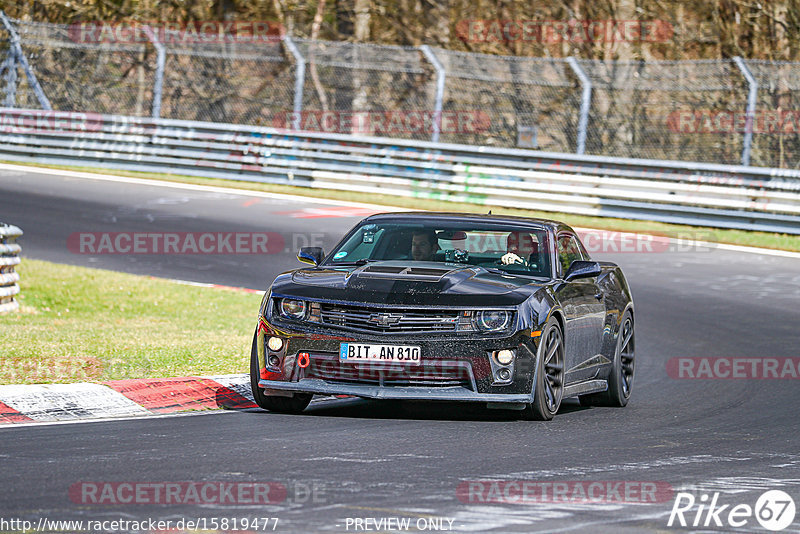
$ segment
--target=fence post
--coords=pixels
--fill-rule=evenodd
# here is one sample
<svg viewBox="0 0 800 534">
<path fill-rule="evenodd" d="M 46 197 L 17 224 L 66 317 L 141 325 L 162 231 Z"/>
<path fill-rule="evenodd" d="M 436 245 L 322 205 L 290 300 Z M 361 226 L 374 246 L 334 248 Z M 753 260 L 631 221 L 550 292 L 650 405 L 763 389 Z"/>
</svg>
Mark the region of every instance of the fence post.
<svg viewBox="0 0 800 534">
<path fill-rule="evenodd" d="M 431 138 L 431 142 L 438 142 L 440 134 L 441 126 L 444 93 L 446 78 L 446 72 L 443 66 L 432 50 L 428 45 L 423 45 L 419 47 L 424 56 L 433 66 L 437 73 L 436 92 L 435 94 L 433 130 Z"/>
<path fill-rule="evenodd" d="M 742 160 L 742 165 L 746 166 L 750 166 L 751 149 L 754 125 L 756 101 L 757 98 L 758 84 L 756 80 L 742 58 L 736 55 L 733 59 L 742 74 L 745 78 L 749 85 L 747 111 L 746 110 L 745 132 L 743 141 Z"/>
<path fill-rule="evenodd" d="M 294 131 L 299 131 L 301 127 L 301 114 L 302 110 L 306 62 L 295 43 L 288 33 L 284 37 L 284 41 L 288 49 L 295 59 L 296 65 L 295 81 L 293 107 L 293 116 L 292 126 Z"/>
<path fill-rule="evenodd" d="M 16 99 L 16 88 L 17 78 L 15 53 L 13 49 L 9 48 L 7 57 L 0 65 L 0 74 L 2 74 L 6 81 L 5 92 L 5 97 L 2 102 L 2 107 L 12 108 L 15 107 Z"/>
<path fill-rule="evenodd" d="M 163 80 L 165 65 L 165 46 L 160 42 L 150 26 L 143 26 L 143 30 L 153 45 L 157 52 L 157 65 L 153 89 L 153 97 L 151 114 L 152 118 L 160 118 L 161 114 L 161 110 L 163 89 Z"/>
<path fill-rule="evenodd" d="M 25 56 L 20 43 L 20 38 L 14 27 L 3 11 L 0 9 L 0 20 L 10 36 L 10 43 L 17 61 L 22 65 L 29 82 L 38 100 L 41 107 L 45 110 L 50 111 L 52 107 L 41 87 Z"/>
<path fill-rule="evenodd" d="M 574 57 L 571 56 L 567 58 L 567 62 L 581 83 L 582 89 L 581 106 L 578 126 L 576 154 L 584 154 L 585 150 L 586 140 L 591 99 L 592 85 L 591 81 L 580 66 Z"/>
</svg>

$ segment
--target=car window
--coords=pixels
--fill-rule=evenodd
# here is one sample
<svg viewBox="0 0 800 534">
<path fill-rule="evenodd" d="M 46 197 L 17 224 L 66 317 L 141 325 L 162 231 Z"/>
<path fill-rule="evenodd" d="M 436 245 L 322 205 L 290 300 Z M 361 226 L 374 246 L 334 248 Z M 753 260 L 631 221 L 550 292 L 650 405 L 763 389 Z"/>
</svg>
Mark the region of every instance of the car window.
<svg viewBox="0 0 800 534">
<path fill-rule="evenodd" d="M 340 246 L 338 251 L 333 256 L 334 261 L 349 262 L 353 262 L 364 259 L 371 259 L 374 255 L 374 251 L 381 248 L 381 243 L 384 242 L 382 246 L 385 249 L 385 238 L 386 229 L 377 227 L 377 225 L 366 225 L 352 235 L 345 243 Z"/>
<path fill-rule="evenodd" d="M 586 260 L 587 258 L 582 251 L 582 248 L 574 235 L 570 234 L 559 234 L 558 241 L 558 253 L 562 276 L 566 273 L 573 261 L 580 260 Z"/>
<path fill-rule="evenodd" d="M 402 261 L 410 264 L 422 261 L 449 264 L 468 264 L 516 274 L 549 278 L 552 274 L 546 245 L 547 233 L 544 228 L 515 226 L 510 224 L 485 224 L 478 221 L 416 221 L 410 222 L 366 222 L 352 231 L 332 252 L 325 261 L 324 265 L 351 264 L 366 261 Z"/>
</svg>

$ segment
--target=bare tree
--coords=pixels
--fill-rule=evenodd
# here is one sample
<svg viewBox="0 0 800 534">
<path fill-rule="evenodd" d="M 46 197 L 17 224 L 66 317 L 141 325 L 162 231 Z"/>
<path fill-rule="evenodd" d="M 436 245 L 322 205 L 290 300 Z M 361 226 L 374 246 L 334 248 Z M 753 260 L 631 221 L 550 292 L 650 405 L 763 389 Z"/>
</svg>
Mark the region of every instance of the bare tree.
<svg viewBox="0 0 800 534">
<path fill-rule="evenodd" d="M 323 111 L 328 111 L 329 107 L 327 96 L 320 80 L 318 72 L 312 42 L 309 55 L 309 68 L 312 80 Z M 326 0 L 318 0 L 315 14 L 312 25 L 311 34 L 310 36 L 312 40 L 318 40 L 323 18 Z"/>
</svg>

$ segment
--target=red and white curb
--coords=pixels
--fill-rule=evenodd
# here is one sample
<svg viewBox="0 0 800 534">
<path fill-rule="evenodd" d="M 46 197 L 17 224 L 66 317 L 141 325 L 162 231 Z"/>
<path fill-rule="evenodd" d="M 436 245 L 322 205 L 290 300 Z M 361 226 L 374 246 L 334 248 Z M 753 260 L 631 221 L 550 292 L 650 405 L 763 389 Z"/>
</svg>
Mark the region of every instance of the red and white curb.
<svg viewBox="0 0 800 534">
<path fill-rule="evenodd" d="M 23 423 L 55 423 L 122 418 L 151 417 L 183 413 L 224 409 L 233 410 L 257 408 L 252 395 L 249 374 L 119 380 L 99 383 L 0 385 L 0 427 Z M 350 397 L 340 395 L 331 397 L 315 396 L 311 403 L 315 405 Z"/>
<path fill-rule="evenodd" d="M 40 422 L 52 422 L 160 415 L 195 410 L 236 409 L 256 408 L 251 392 L 248 374 L 154 379 L 142 379 L 111 381 L 100 384 L 90 383 L 18 385 L 0 385 L 0 425 Z"/>
</svg>

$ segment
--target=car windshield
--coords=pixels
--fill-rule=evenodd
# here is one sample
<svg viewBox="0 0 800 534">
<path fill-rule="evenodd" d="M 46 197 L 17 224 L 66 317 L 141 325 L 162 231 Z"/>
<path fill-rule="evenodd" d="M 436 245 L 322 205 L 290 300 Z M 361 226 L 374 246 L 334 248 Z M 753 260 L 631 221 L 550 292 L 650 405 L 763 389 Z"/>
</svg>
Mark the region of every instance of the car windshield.
<svg viewBox="0 0 800 534">
<path fill-rule="evenodd" d="M 469 221 L 416 221 L 412 222 L 367 222 L 355 228 L 332 252 L 322 264 L 328 266 L 361 264 L 379 261 L 399 261 L 410 264 L 418 262 L 437 262 L 449 264 L 468 264 L 515 274 L 550 278 L 551 273 L 547 242 L 547 232 L 544 228 L 501 224 L 481 224 Z"/>
</svg>

